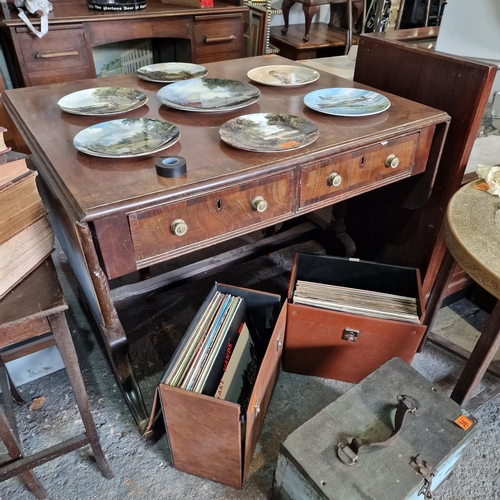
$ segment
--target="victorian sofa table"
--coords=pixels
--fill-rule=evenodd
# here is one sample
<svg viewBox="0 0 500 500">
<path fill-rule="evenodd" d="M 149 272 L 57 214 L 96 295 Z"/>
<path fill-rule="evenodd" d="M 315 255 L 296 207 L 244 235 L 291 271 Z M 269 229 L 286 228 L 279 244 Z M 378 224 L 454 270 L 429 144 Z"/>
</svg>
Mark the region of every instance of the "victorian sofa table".
<svg viewBox="0 0 500 500">
<path fill-rule="evenodd" d="M 159 276 L 110 290 L 110 280 L 146 269 L 155 264 L 258 230 L 264 229 L 388 184 L 415 176 L 414 189 L 407 194 L 417 208 L 419 195 L 424 203 L 430 193 L 421 191 L 421 180 L 434 177 L 450 116 L 443 112 L 388 93 L 392 106 L 378 115 L 355 118 L 330 116 L 308 109 L 303 102 L 304 95 L 313 90 L 332 87 L 367 87 L 320 71 L 321 79 L 305 87 L 288 88 L 260 86 L 261 96 L 257 102 L 243 109 L 219 113 L 186 112 L 161 105 L 155 95 L 162 85 L 141 80 L 135 75 L 86 80 L 5 91 L 4 104 L 31 149 L 43 185 L 53 227 L 78 279 L 100 328 L 116 377 L 137 423 L 142 429 L 148 414 L 129 360 L 127 338 L 117 311 L 129 301 L 166 285 L 174 279 L 196 274 L 192 269 L 175 271 L 173 276 Z M 73 137 L 86 127 L 104 121 L 102 117 L 70 115 L 60 110 L 57 103 L 62 96 L 83 89 L 109 85 L 139 88 L 148 95 L 147 105 L 123 115 L 127 118 L 144 117 L 169 121 L 180 129 L 181 140 L 165 151 L 149 156 L 130 159 L 112 159 L 89 156 L 78 152 L 73 145 Z M 228 120 L 237 116 L 257 112 L 282 113 L 308 118 L 318 126 L 320 136 L 314 143 L 299 149 L 277 153 L 262 153 L 239 150 L 222 143 L 218 129 Z M 263 65 L 287 64 L 291 62 L 279 56 L 262 56 L 207 64 L 208 76 L 249 82 L 247 71 Z M 187 164 L 187 173 L 177 178 L 163 178 L 156 175 L 155 159 L 162 155 L 183 156 Z M 183 231 L 176 231 L 172 223 L 182 219 Z M 217 262 L 229 262 L 224 255 Z"/>
</svg>

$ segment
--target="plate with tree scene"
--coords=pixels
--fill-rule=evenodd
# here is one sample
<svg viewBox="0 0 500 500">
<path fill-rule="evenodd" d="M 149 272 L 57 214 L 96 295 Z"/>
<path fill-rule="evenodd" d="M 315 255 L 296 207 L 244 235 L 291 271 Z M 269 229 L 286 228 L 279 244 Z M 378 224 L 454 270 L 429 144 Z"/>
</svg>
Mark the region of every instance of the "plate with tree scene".
<svg viewBox="0 0 500 500">
<path fill-rule="evenodd" d="M 256 102 L 259 98 L 261 94 L 259 89 L 253 85 L 234 80 L 215 78 L 205 78 L 178 82 L 166 86 L 159 90 L 157 96 L 160 102 L 165 105 L 179 110 L 203 112 L 220 112 L 233 110 L 248 106 Z"/>
<path fill-rule="evenodd" d="M 159 63 L 141 67 L 137 71 L 139 78 L 148 81 L 162 83 L 170 83 L 187 80 L 201 78 L 207 75 L 208 71 L 204 66 L 191 63 L 173 62 L 167 63 Z"/>
<path fill-rule="evenodd" d="M 378 93 L 368 90 L 353 88 L 329 88 L 312 91 L 304 97 L 304 104 L 311 109 L 323 113 L 337 116 L 354 117 L 368 116 L 380 113 L 387 110 L 391 104 L 390 100 L 386 97 Z"/>
<path fill-rule="evenodd" d="M 63 111 L 74 114 L 90 116 L 103 115 L 110 115 L 122 113 L 134 110 L 146 104 L 147 100 L 147 96 L 142 92 L 136 89 L 121 87 L 99 87 L 95 88 L 86 89 L 69 94 L 65 96 L 58 101 L 58 105 Z"/>
<path fill-rule="evenodd" d="M 81 131 L 75 136 L 73 142 L 76 149 L 89 155 L 110 158 L 128 158 L 152 154 L 167 148 L 176 143 L 180 137 L 180 133 L 177 127 L 169 122 L 143 118 L 130 118 L 114 120 L 96 124 Z"/>
<path fill-rule="evenodd" d="M 318 138 L 319 134 L 317 126 L 307 119 L 291 115 L 270 113 L 256 113 L 240 116 L 232 119 L 223 124 L 219 131 L 221 139 L 228 144 L 239 149 L 257 152 L 283 152 L 302 148 L 312 143 Z"/>
<path fill-rule="evenodd" d="M 271 65 L 252 69 L 246 74 L 250 79 L 258 83 L 271 86 L 294 87 L 305 85 L 318 80 L 321 75 L 315 70 L 304 66 L 286 65 Z"/>
</svg>

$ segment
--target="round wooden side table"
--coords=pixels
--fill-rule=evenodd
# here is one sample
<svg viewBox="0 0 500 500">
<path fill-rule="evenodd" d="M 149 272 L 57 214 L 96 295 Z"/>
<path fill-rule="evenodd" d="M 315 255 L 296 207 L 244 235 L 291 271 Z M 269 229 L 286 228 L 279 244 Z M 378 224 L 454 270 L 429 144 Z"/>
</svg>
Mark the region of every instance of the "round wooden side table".
<svg viewBox="0 0 500 500">
<path fill-rule="evenodd" d="M 472 279 L 498 299 L 489 319 L 470 356 L 451 395 L 452 399 L 462 406 L 466 406 L 500 346 L 500 226 L 495 223 L 495 214 L 500 208 L 500 198 L 478 188 L 484 181 L 478 180 L 465 185 L 456 192 L 449 202 L 443 226 L 443 235 L 448 249 L 439 273 L 445 278 L 437 280 L 428 302 L 432 303 L 438 297 L 437 303 L 440 304 L 446 284 L 456 261 Z M 439 307 L 431 307 L 428 312 L 431 317 L 424 320 L 430 330 Z"/>
</svg>

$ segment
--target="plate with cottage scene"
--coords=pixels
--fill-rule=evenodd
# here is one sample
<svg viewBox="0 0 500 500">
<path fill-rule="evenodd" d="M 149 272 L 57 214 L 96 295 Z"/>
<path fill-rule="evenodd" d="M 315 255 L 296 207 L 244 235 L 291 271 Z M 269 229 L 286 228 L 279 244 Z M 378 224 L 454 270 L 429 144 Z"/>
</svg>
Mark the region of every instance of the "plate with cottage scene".
<svg viewBox="0 0 500 500">
<path fill-rule="evenodd" d="M 259 98 L 261 94 L 259 89 L 253 85 L 234 80 L 215 78 L 205 78 L 199 79 L 177 82 L 164 87 L 157 93 L 157 97 L 162 104 L 179 110 L 205 112 L 220 112 L 233 110 L 248 106 L 256 102 Z"/>
<path fill-rule="evenodd" d="M 58 101 L 58 105 L 63 111 L 74 114 L 90 116 L 99 115 L 110 115 L 122 113 L 134 110 L 146 104 L 147 100 L 147 96 L 142 92 L 132 88 L 116 87 L 99 87 L 79 91 L 66 95 Z"/>
<path fill-rule="evenodd" d="M 307 119 L 291 115 L 270 113 L 256 113 L 236 117 L 223 124 L 219 131 L 221 139 L 228 144 L 239 149 L 257 152 L 282 152 L 302 148 L 314 142 L 318 138 L 319 133 L 316 125 Z"/>
<path fill-rule="evenodd" d="M 139 78 L 148 81 L 162 83 L 170 83 L 192 79 L 201 78 L 207 75 L 208 71 L 204 66 L 190 63 L 174 62 L 170 62 L 168 63 L 159 63 L 141 67 L 137 71 Z"/>
<path fill-rule="evenodd" d="M 337 116 L 351 117 L 368 116 L 380 113 L 388 109 L 391 104 L 388 98 L 380 94 L 368 90 L 353 88 L 329 88 L 318 90 L 311 92 L 304 97 L 304 104 L 311 109 L 319 112 Z"/>
<path fill-rule="evenodd" d="M 152 154 L 167 148 L 176 143 L 180 137 L 180 133 L 177 127 L 169 122 L 143 118 L 131 118 L 114 120 L 96 124 L 81 131 L 76 135 L 73 141 L 75 147 L 80 151 L 89 155 L 110 158 L 128 158 Z"/>
<path fill-rule="evenodd" d="M 291 87 L 295 87 L 311 83 L 319 79 L 320 75 L 316 70 L 304 66 L 284 65 L 272 65 L 270 66 L 265 66 L 252 69 L 246 74 L 250 79 L 258 83 L 271 86 Z"/>
</svg>

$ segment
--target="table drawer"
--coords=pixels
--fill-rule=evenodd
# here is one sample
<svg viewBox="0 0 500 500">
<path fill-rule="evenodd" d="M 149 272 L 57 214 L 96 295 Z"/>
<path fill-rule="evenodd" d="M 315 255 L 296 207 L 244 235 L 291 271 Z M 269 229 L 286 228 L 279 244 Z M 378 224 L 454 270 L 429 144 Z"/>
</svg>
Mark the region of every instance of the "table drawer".
<svg viewBox="0 0 500 500">
<path fill-rule="evenodd" d="M 411 175 L 415 160 L 419 137 L 419 133 L 409 135 L 384 142 L 323 161 L 311 163 L 302 168 L 301 174 L 299 207 L 303 207 L 326 200 L 338 195 L 369 185 L 383 184 L 385 180 L 394 177 L 402 178 Z"/>
<path fill-rule="evenodd" d="M 196 62 L 210 62 L 243 57 L 243 16 L 239 15 L 214 20 L 210 19 L 203 19 L 197 18 L 194 27 L 195 38 L 194 45 L 194 51 L 196 55 Z"/>
<path fill-rule="evenodd" d="M 87 46 L 83 29 L 60 29 L 58 30 L 50 31 L 42 38 L 38 38 L 29 32 L 18 34 L 19 44 L 26 67 L 29 73 L 42 72 L 44 71 L 66 73 L 68 69 L 85 68 L 94 64 L 88 55 Z"/>
<path fill-rule="evenodd" d="M 216 239 L 222 241 L 236 232 L 245 233 L 245 228 L 251 231 L 256 229 L 255 225 L 266 226 L 265 222 L 292 212 L 293 204 L 293 171 L 282 174 L 246 183 L 186 200 L 131 213 L 128 215 L 134 253 L 137 262 L 143 266 L 162 261 L 162 254 L 194 245 L 199 249 L 201 241 L 205 247 Z"/>
</svg>

